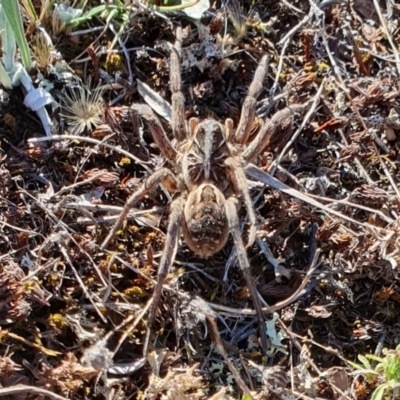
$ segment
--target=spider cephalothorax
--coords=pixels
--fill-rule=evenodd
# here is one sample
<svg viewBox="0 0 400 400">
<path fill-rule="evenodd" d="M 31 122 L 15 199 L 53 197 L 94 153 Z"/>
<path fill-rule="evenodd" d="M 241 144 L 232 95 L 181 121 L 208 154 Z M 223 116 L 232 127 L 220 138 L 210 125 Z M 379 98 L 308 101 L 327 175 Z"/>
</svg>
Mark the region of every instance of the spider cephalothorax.
<svg viewBox="0 0 400 400">
<path fill-rule="evenodd" d="M 172 95 L 172 128 L 174 140 L 170 141 L 157 117 L 147 105 L 134 104 L 130 107 L 143 118 L 161 152 L 171 167 L 158 170 L 146 178 L 141 186 L 128 200 L 117 222 L 103 243 L 102 248 L 106 246 L 125 219 L 131 207 L 143 198 L 147 192 L 160 184 L 176 193 L 171 203 L 165 244 L 158 270 L 158 279 L 150 311 L 147 337 L 143 352 L 147 352 L 150 330 L 155 318 L 162 290 L 169 268 L 173 264 L 181 231 L 189 248 L 200 256 L 209 257 L 224 247 L 230 233 L 233 238 L 240 267 L 243 272 L 259 321 L 261 342 L 264 352 L 268 346 L 260 300 L 251 276 L 249 263 L 243 242 L 237 213 L 240 206 L 239 198 L 245 205 L 249 224 L 248 245 L 253 244 L 256 234 L 256 218 L 243 166 L 253 161 L 267 146 L 271 136 L 285 129 L 290 129 L 295 112 L 305 109 L 304 105 L 296 105 L 284 110 L 263 125 L 252 141 L 249 142 L 250 131 L 253 125 L 257 98 L 262 90 L 262 83 L 266 73 L 266 55 L 261 59 L 242 107 L 241 116 L 237 129 L 233 130 L 233 121 L 229 118 L 223 124 L 213 119 L 199 120 L 195 118 L 185 121 L 184 98 L 181 92 L 181 80 L 179 64 L 179 57 L 181 42 L 181 31 L 178 27 L 175 46 L 171 53 L 170 80 Z"/>
<path fill-rule="evenodd" d="M 226 167 L 224 164 L 225 159 L 231 155 L 227 142 L 225 126 L 212 119 L 208 119 L 199 123 L 196 119 L 192 119 L 191 124 L 194 128 L 194 132 L 183 150 L 182 168 L 183 176 L 186 185 L 190 190 L 201 182 L 210 181 L 215 185 L 219 187 L 222 191 L 226 189 L 228 182 L 226 178 Z"/>
</svg>

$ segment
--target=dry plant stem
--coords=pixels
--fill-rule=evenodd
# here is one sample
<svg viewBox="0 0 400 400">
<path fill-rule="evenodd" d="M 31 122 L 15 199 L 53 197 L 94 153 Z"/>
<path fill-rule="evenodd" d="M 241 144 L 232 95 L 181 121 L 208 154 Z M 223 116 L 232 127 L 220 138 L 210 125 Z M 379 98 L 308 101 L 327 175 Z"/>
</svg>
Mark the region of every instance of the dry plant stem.
<svg viewBox="0 0 400 400">
<path fill-rule="evenodd" d="M 320 20 L 322 27 L 322 31 L 321 35 L 323 43 L 326 49 L 327 54 L 331 63 L 337 82 L 339 82 L 343 91 L 345 92 L 347 97 L 352 105 L 353 110 L 359 118 L 365 130 L 366 128 L 365 124 L 360 115 L 358 110 L 353 104 L 352 99 L 346 86 L 341 76 L 340 70 L 330 50 L 329 45 L 326 39 L 325 31 L 325 25 L 324 18 Z M 373 183 L 372 179 L 369 176 L 362 165 L 358 157 L 355 157 L 355 162 L 357 166 L 369 184 Z M 347 146 L 349 145 L 347 140 L 341 129 L 338 129 L 339 132 L 344 144 Z"/>
<path fill-rule="evenodd" d="M 123 329 L 126 328 L 119 340 L 115 348 L 112 352 L 114 357 L 122 344 L 131 331 L 133 330 L 142 319 L 145 314 L 148 310 L 152 302 L 151 298 L 146 304 L 142 310 L 138 313 L 128 315 L 119 325 L 113 327 L 113 329 L 108 332 L 104 337 L 99 340 L 103 341 L 106 344 L 109 340 L 115 333 L 119 332 Z M 128 327 L 126 326 L 131 323 Z"/>
<path fill-rule="evenodd" d="M 311 18 L 313 14 L 312 10 L 310 10 L 309 14 L 303 17 L 303 19 L 285 35 L 277 44 L 278 46 L 282 46 L 283 45 L 285 49 L 287 47 L 287 43 L 289 43 L 291 38 L 304 26 L 308 23 Z M 278 66 L 277 74 L 278 78 L 282 68 L 283 67 L 278 68 L 280 67 Z M 279 58 L 283 58 L 282 56 L 284 53 L 283 49 Z"/>
<path fill-rule="evenodd" d="M 287 7 L 301 14 L 305 14 L 303 13 L 305 12 L 300 9 L 296 7 L 288 1 L 286 0 L 281 0 L 282 4 L 283 4 Z"/>
<path fill-rule="evenodd" d="M 99 146 L 103 146 L 112 150 L 118 152 L 132 160 L 143 166 L 143 168 L 150 173 L 154 172 L 146 165 L 150 163 L 139 159 L 130 153 L 118 147 L 108 144 L 103 141 L 108 139 L 108 136 L 102 141 L 97 140 L 92 138 L 82 136 L 70 135 L 54 135 L 50 137 L 46 137 L 34 138 L 28 139 L 28 143 L 36 143 L 46 141 L 55 141 L 70 140 L 74 140 L 86 142 L 94 144 Z"/>
<path fill-rule="evenodd" d="M 336 63 L 330 51 L 326 38 L 324 33 L 322 39 L 328 55 L 332 64 L 336 78 L 340 83 L 344 89 L 347 97 L 355 114 L 356 114 L 364 129 L 367 130 L 367 127 L 363 119 L 360 114 L 358 108 L 354 104 L 349 91 L 346 87 Z M 375 143 L 373 143 L 374 151 L 377 156 L 384 171 L 386 176 L 390 182 L 396 194 L 398 199 L 400 200 L 400 191 L 383 161 L 377 148 Z M 355 159 L 361 171 L 363 171 L 365 177 L 369 183 L 373 183 L 372 179 L 371 179 L 362 166 L 357 156 Z M 339 131 L 345 144 L 348 145 L 348 143 L 344 136 L 342 131 L 340 129 Z M 324 21 L 322 21 L 323 27 L 325 33 L 325 28 Z M 395 52 L 397 58 L 399 53 Z M 374 3 L 379 7 L 375 0 Z M 396 67 L 400 68 L 399 63 Z"/>
<path fill-rule="evenodd" d="M 21 393 L 29 393 L 34 394 L 41 397 L 42 399 L 42 396 L 49 398 L 53 400 L 68 400 L 68 399 L 64 397 L 49 391 L 45 389 L 24 385 L 15 385 L 15 386 L 4 388 L 0 388 L 0 397 L 11 395 L 15 395 Z"/>
<path fill-rule="evenodd" d="M 134 81 L 133 78 L 133 74 L 131 65 L 131 61 L 129 57 L 129 54 L 126 48 L 124 43 L 121 39 L 121 37 L 118 37 L 118 42 L 121 48 L 126 60 L 126 62 L 125 64 L 128 70 L 129 81 L 130 85 L 132 85 Z M 112 24 L 110 24 L 110 29 L 114 35 L 116 37 L 118 34 Z"/>
<path fill-rule="evenodd" d="M 123 210 L 123 207 L 117 206 L 109 206 L 105 205 L 89 204 L 84 201 L 81 205 L 78 200 L 77 204 L 72 202 L 62 206 L 63 209 L 75 209 L 88 211 L 113 213 L 116 215 L 104 216 L 96 218 L 91 216 L 86 218 L 82 217 L 79 221 L 79 225 L 86 225 L 96 223 L 96 224 L 103 223 L 115 223 L 118 219 L 120 214 Z M 136 209 L 130 210 L 126 218 L 128 220 L 136 219 L 137 220 L 143 219 L 156 214 L 161 215 L 164 209 L 163 207 L 156 207 L 145 210 Z M 139 224 L 151 227 L 151 228 L 156 229 L 156 224 L 157 226 L 160 218 L 154 217 L 154 224 L 143 222 L 139 222 Z M 160 229 L 159 232 L 163 232 Z"/>
<path fill-rule="evenodd" d="M 114 350 L 113 351 L 113 357 L 117 353 L 120 347 L 125 340 L 143 318 L 149 309 L 154 299 L 150 299 L 146 304 L 141 311 L 136 317 L 132 323 L 128 327 L 127 325 L 131 320 L 132 318 L 125 320 L 123 325 L 118 329 L 120 330 L 126 326 L 126 328 L 123 333 L 119 339 L 117 344 Z"/>
<path fill-rule="evenodd" d="M 382 28 L 382 29 L 386 36 L 389 42 L 395 57 L 396 65 L 399 77 L 400 77 L 400 59 L 399 54 L 391 36 L 388 30 L 382 15 L 379 4 L 377 0 L 373 0 L 374 6 L 379 18 Z"/>
<path fill-rule="evenodd" d="M 92 258 L 73 237 L 69 232 L 71 229 L 63 222 L 52 212 L 42 203 L 32 196 L 28 192 L 21 188 L 17 185 L 20 190 L 25 192 L 23 193 L 28 196 L 44 211 L 53 219 L 58 227 L 61 227 L 63 230 L 63 234 L 67 235 L 69 240 L 73 242 L 79 249 L 90 261 L 100 280 L 105 286 L 106 284 L 104 278 L 97 265 Z M 81 286 L 82 289 L 92 303 L 96 311 L 103 322 L 107 322 L 104 316 L 96 306 L 94 302 L 91 297 L 87 291 L 86 287 L 83 283 L 73 266 L 73 265 L 68 256 L 66 249 L 58 241 L 59 247 L 63 250 L 63 254 L 67 256 L 66 258 L 69 263 L 73 269 Z M 40 265 L 41 257 L 39 251 L 38 260 L 38 265 Z M 48 237 L 42 246 L 42 247 L 49 241 Z"/>
<path fill-rule="evenodd" d="M 306 194 L 300 192 L 286 185 L 254 165 L 249 163 L 244 169 L 246 175 L 250 178 L 262 182 L 267 185 L 273 188 L 281 191 L 295 198 L 299 199 L 324 211 L 328 213 L 328 214 L 332 214 L 357 225 L 362 226 L 368 229 L 373 228 L 368 224 L 362 223 L 351 218 L 324 205 L 318 202 Z"/>
<path fill-rule="evenodd" d="M 228 366 L 228 367 L 234 378 L 236 383 L 242 392 L 246 395 L 252 397 L 250 391 L 245 382 L 244 382 L 237 369 L 228 356 L 223 345 L 215 318 L 212 314 L 206 313 L 206 317 L 211 327 L 213 333 L 214 339 L 215 344 L 218 351 L 221 355 Z"/>
<path fill-rule="evenodd" d="M 374 354 L 376 357 L 380 357 L 384 348 L 385 340 L 387 336 L 388 332 L 385 330 L 380 334 L 379 338 L 378 343 L 375 349 Z"/>
<path fill-rule="evenodd" d="M 299 287 L 293 295 L 281 302 L 275 304 L 275 305 L 262 308 L 262 313 L 265 314 L 272 313 L 281 309 L 289 305 L 296 300 L 303 290 L 304 290 L 311 279 L 312 275 L 319 266 L 320 264 L 318 260 L 320 254 L 320 250 L 318 249 L 315 254 L 314 258 L 307 273 Z M 252 315 L 256 315 L 256 312 L 254 310 L 246 309 L 236 309 L 229 307 L 223 306 L 218 304 L 208 303 L 211 308 L 221 313 L 222 314 L 239 316 L 237 315 L 247 316 Z"/>
<path fill-rule="evenodd" d="M 394 219 L 387 216 L 382 212 L 378 210 L 374 209 L 358 204 L 350 202 L 345 199 L 338 200 L 320 196 L 309 193 L 308 196 L 318 199 L 321 201 L 324 201 L 332 203 L 332 206 L 339 205 L 341 205 L 354 208 L 363 210 L 376 215 L 380 217 L 383 220 L 390 224 L 394 222 L 395 221 Z"/>
<path fill-rule="evenodd" d="M 94 174 L 91 177 L 82 181 L 73 183 L 72 185 L 66 186 L 62 188 L 57 192 L 57 196 L 59 196 L 67 192 L 72 192 L 72 190 L 80 186 L 83 186 L 94 181 L 99 178 L 101 178 L 104 174 L 103 172 L 99 172 Z M 87 159 L 86 157 L 85 162 Z M 81 171 L 80 169 L 79 173 Z"/>
<path fill-rule="evenodd" d="M 307 337 L 301 336 L 298 334 L 290 330 L 288 330 L 290 337 L 295 338 L 302 342 L 309 343 L 320 348 L 333 355 L 342 361 L 346 363 L 347 363 L 347 360 L 341 355 L 340 351 L 330 346 L 323 345 L 316 341 Z"/>
<path fill-rule="evenodd" d="M 177 249 L 181 220 L 183 215 L 184 205 L 184 201 L 181 197 L 176 199 L 171 203 L 169 219 L 166 238 L 163 252 L 158 270 L 157 282 L 154 290 L 153 299 L 150 310 L 148 322 L 148 326 L 143 351 L 144 356 L 147 355 L 152 327 L 154 323 L 163 287 L 166 277 L 175 257 Z"/>
<path fill-rule="evenodd" d="M 130 52 L 142 50 L 150 51 L 164 58 L 164 54 L 151 47 L 141 46 L 143 47 L 131 47 L 126 49 L 127 52 Z M 103 55 L 105 55 L 113 53 L 121 53 L 122 51 L 118 49 L 104 49 L 100 48 L 100 50 L 96 51 L 95 55 L 99 58 Z M 90 56 L 79 60 L 75 59 L 72 63 L 78 64 L 87 62 L 91 60 Z M 69 36 L 73 36 L 78 32 L 72 32 Z M 109 105 L 115 104 L 115 100 L 113 100 Z M 81 30 L 82 34 L 86 33 L 87 32 Z M 81 55 L 84 54 L 83 52 Z M 70 65 L 72 62 L 71 60 Z"/>
<path fill-rule="evenodd" d="M 3 227 L 8 227 L 19 232 L 25 233 L 29 235 L 29 237 L 38 236 L 42 237 L 42 239 L 46 239 L 45 238 L 42 234 L 35 232 L 23 229 L 16 226 L 10 224 L 4 221 L 1 221 L 0 226 L 1 231 L 4 232 Z"/>
<path fill-rule="evenodd" d="M 221 355 L 226 363 L 236 382 L 240 389 L 243 393 L 249 395 L 252 399 L 249 389 L 246 384 L 243 380 L 235 365 L 231 361 L 228 357 L 218 329 L 216 321 L 217 315 L 209 306 L 205 301 L 198 297 L 193 298 L 191 299 L 187 296 L 185 296 L 185 301 L 189 301 L 189 305 L 191 310 L 193 314 L 195 314 L 202 320 L 206 319 L 211 327 L 212 339 L 215 345 L 217 350 Z M 202 369 L 207 361 L 207 358 L 211 355 L 212 349 L 210 351 L 204 362 Z M 252 378 L 249 378 L 250 383 Z"/>
<path fill-rule="evenodd" d="M 243 368 L 248 380 L 251 392 L 252 391 L 256 390 L 255 389 L 252 376 L 247 364 L 244 359 L 243 354 L 239 352 L 239 354 L 238 355 Z"/>
<path fill-rule="evenodd" d="M 391 174 L 383 160 L 377 148 L 375 143 L 372 143 L 373 146 L 381 166 L 385 174 L 385 175 L 391 184 L 394 190 L 399 201 L 400 201 L 400 191 Z"/>
<path fill-rule="evenodd" d="M 52 356 L 54 357 L 62 354 L 60 352 L 45 348 L 45 347 L 33 342 L 29 341 L 22 337 L 14 333 L 4 330 L 0 332 L 0 338 L 3 339 L 4 337 L 8 337 L 18 341 L 37 350 L 39 353 L 43 353 L 47 355 L 48 356 Z"/>
<path fill-rule="evenodd" d="M 59 243 L 58 243 L 61 251 L 65 259 L 70 267 L 74 273 L 75 277 L 79 283 L 83 292 L 84 292 L 86 298 L 91 302 L 93 306 L 104 323 L 107 323 L 107 320 L 97 306 L 91 295 L 90 295 L 86 286 L 80 277 L 71 260 L 68 255 L 67 250 Z"/>
<path fill-rule="evenodd" d="M 276 280 L 277 279 L 278 281 L 282 275 L 282 269 L 280 265 L 280 261 L 274 257 L 269 247 L 269 245 L 260 238 L 257 238 L 257 243 L 260 249 L 260 253 L 264 255 L 268 262 L 273 266 Z M 289 274 L 287 274 L 286 278 L 289 278 Z"/>
<path fill-rule="evenodd" d="M 291 337 L 292 341 L 295 345 L 297 347 L 298 351 L 302 351 L 302 345 L 292 333 L 292 331 L 281 321 L 280 320 L 281 325 L 287 334 Z M 337 395 L 340 395 L 343 400 L 351 400 L 353 399 L 341 390 L 341 389 L 331 382 L 329 384 Z M 304 351 L 302 357 L 304 357 L 318 375 L 321 376 L 322 372 L 311 358 L 307 356 L 305 352 Z M 292 387 L 292 390 L 294 390 L 294 387 Z"/>
<path fill-rule="evenodd" d="M 278 68 L 275 77 L 274 83 L 270 91 L 270 94 L 273 95 L 277 88 L 279 83 L 279 77 L 283 69 L 284 55 L 292 37 L 309 22 L 315 13 L 314 9 L 311 7 L 308 15 L 304 16 L 302 20 L 283 37 L 277 44 L 279 46 L 283 46 L 280 54 Z M 334 4 L 339 4 L 347 0 L 328 0 L 324 1 L 317 6 L 320 10 Z"/>
<path fill-rule="evenodd" d="M 279 57 L 279 61 L 275 78 L 274 82 L 270 90 L 270 96 L 273 96 L 279 84 L 279 77 L 281 76 L 282 68 L 283 70 L 284 57 L 287 48 L 290 42 L 290 37 L 289 39 L 284 41 L 282 49 Z"/>
<path fill-rule="evenodd" d="M 274 161 L 270 169 L 272 175 L 274 175 L 276 168 L 280 163 L 283 157 L 291 146 L 292 146 L 294 142 L 297 138 L 306 124 L 314 113 L 319 103 L 321 94 L 324 86 L 325 78 L 321 83 L 320 87 L 316 95 L 313 100 L 313 101 L 309 110 L 305 116 L 301 124 L 282 150 L 278 157 Z"/>
</svg>

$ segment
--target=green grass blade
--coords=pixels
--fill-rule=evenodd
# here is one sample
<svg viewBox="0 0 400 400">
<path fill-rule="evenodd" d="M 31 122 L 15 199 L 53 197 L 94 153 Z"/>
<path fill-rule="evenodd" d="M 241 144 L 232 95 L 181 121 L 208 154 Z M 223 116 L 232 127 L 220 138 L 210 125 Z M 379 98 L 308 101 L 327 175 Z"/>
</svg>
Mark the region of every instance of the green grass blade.
<svg viewBox="0 0 400 400">
<path fill-rule="evenodd" d="M 16 41 L 21 53 L 22 62 L 26 70 L 30 72 L 31 66 L 31 61 L 30 52 L 29 48 L 28 43 L 25 37 L 18 1 L 14 0 L 2 0 L 1 3 L 9 23 L 13 32 L 15 36 Z"/>
<path fill-rule="evenodd" d="M 86 22 L 95 16 L 99 15 L 100 14 L 105 11 L 109 11 L 110 12 L 114 10 L 118 10 L 118 6 L 112 5 L 101 5 L 99 6 L 93 7 L 92 9 L 86 12 L 79 17 L 73 19 L 67 24 L 70 26 L 77 26 L 81 24 Z"/>
<path fill-rule="evenodd" d="M 38 19 L 38 15 L 37 17 L 36 11 L 31 0 L 22 0 L 22 3 L 26 10 L 32 20 L 31 22 L 37 21 Z M 4 1 L 6 0 L 2 0 Z"/>
<path fill-rule="evenodd" d="M 374 391 L 371 397 L 371 400 L 382 400 L 386 390 L 386 389 L 390 386 L 386 383 L 379 385 Z"/>
</svg>

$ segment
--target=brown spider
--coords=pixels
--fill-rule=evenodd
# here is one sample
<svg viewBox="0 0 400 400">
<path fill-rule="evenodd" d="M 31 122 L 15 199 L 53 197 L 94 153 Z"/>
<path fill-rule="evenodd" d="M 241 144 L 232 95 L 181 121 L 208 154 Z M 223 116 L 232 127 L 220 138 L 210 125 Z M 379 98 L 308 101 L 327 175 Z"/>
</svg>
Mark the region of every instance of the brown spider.
<svg viewBox="0 0 400 400">
<path fill-rule="evenodd" d="M 169 270 L 174 261 L 181 230 L 187 246 L 199 256 L 208 257 L 222 249 L 228 240 L 229 233 L 232 234 L 240 267 L 243 272 L 259 321 L 260 335 L 262 347 L 265 353 L 267 346 L 267 340 L 262 308 L 251 274 L 245 247 L 241 235 L 238 216 L 241 197 L 246 207 L 250 225 L 248 245 L 252 245 L 256 236 L 256 218 L 243 167 L 257 158 L 269 143 L 271 135 L 292 125 L 294 112 L 303 110 L 303 105 L 293 106 L 291 110 L 285 109 L 263 126 L 252 142 L 247 144 L 254 119 L 257 99 L 262 89 L 263 80 L 266 74 L 267 56 L 262 58 L 257 68 L 247 96 L 243 104 L 239 124 L 235 132 L 232 119 L 227 119 L 224 125 L 211 118 L 200 121 L 196 118 L 191 118 L 186 124 L 184 110 L 184 97 L 181 91 L 181 82 L 179 58 L 181 43 L 181 29 L 178 27 L 176 42 L 171 54 L 170 81 L 172 96 L 172 128 L 174 139 L 171 143 L 159 120 L 148 105 L 135 104 L 131 106 L 146 122 L 157 146 L 170 164 L 171 168 L 163 168 L 148 176 L 141 186 L 128 200 L 117 222 L 102 244 L 103 249 L 123 223 L 130 209 L 150 190 L 161 184 L 166 188 L 177 193 L 170 204 L 170 213 L 165 244 L 158 271 L 158 278 L 150 311 L 147 336 L 144 348 L 146 354 L 151 330 L 155 317 L 164 283 Z"/>
</svg>

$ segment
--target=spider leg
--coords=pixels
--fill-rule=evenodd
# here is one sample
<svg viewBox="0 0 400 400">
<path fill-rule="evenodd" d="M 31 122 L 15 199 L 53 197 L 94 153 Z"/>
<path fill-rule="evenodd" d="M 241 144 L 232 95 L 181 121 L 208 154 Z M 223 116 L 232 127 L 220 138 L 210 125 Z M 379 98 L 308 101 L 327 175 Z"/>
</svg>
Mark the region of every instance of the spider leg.
<svg viewBox="0 0 400 400">
<path fill-rule="evenodd" d="M 247 164 L 255 160 L 268 145 L 272 137 L 279 133 L 284 132 L 292 128 L 295 115 L 303 113 L 311 106 L 307 103 L 303 104 L 296 104 L 285 108 L 276 113 L 273 117 L 264 124 L 258 134 L 243 152 L 242 155 Z"/>
<path fill-rule="evenodd" d="M 262 349 L 265 355 L 267 349 L 267 340 L 266 329 L 261 305 L 256 288 L 250 273 L 250 267 L 245 248 L 242 240 L 237 213 L 237 204 L 238 200 L 232 197 L 229 197 L 225 204 L 225 209 L 229 225 L 230 231 L 233 237 L 236 249 L 236 251 L 240 267 L 242 271 L 248 288 L 250 292 L 255 310 L 258 318 L 261 343 Z"/>
<path fill-rule="evenodd" d="M 162 168 L 151 175 L 145 179 L 140 188 L 134 193 L 130 196 L 121 213 L 117 221 L 106 238 L 101 245 L 101 249 L 105 248 L 109 242 L 123 223 L 126 217 L 130 210 L 138 201 L 142 199 L 145 194 L 150 190 L 151 190 L 161 183 L 165 185 L 167 189 L 173 190 L 177 190 L 178 183 L 174 175 L 170 170 L 166 168 Z"/>
<path fill-rule="evenodd" d="M 230 142 L 234 141 L 234 129 L 233 121 L 231 118 L 227 118 L 225 121 L 226 137 L 228 142 Z"/>
<path fill-rule="evenodd" d="M 267 70 L 267 62 L 268 58 L 266 54 L 262 58 L 257 68 L 252 82 L 250 86 L 249 91 L 242 106 L 241 115 L 238 127 L 236 131 L 235 137 L 235 141 L 240 144 L 244 144 L 247 142 L 254 119 L 255 114 L 256 110 L 256 105 L 257 99 L 261 92 L 263 85 L 263 81 L 265 77 Z"/>
<path fill-rule="evenodd" d="M 192 137 L 194 136 L 194 132 L 196 128 L 199 124 L 199 119 L 195 117 L 191 117 L 189 120 L 189 133 L 190 137 Z"/>
<path fill-rule="evenodd" d="M 185 100 L 181 90 L 182 83 L 181 85 L 180 63 L 179 61 L 181 49 L 182 33 L 181 27 L 178 27 L 176 31 L 176 41 L 171 53 L 170 76 L 170 84 L 172 95 L 172 128 L 175 138 L 180 142 L 186 139 L 187 135 L 185 120 L 185 113 L 184 106 Z"/>
<path fill-rule="evenodd" d="M 153 298 L 149 314 L 149 316 L 146 337 L 143 352 L 145 357 L 147 354 L 152 327 L 154 323 L 163 287 L 166 277 L 175 258 L 178 245 L 178 241 L 180 233 L 180 226 L 183 214 L 185 200 L 181 197 L 180 197 L 172 201 L 170 208 L 170 212 L 167 231 L 166 240 L 159 266 L 158 271 L 157 283 L 154 290 Z"/>
<path fill-rule="evenodd" d="M 229 177 L 235 188 L 235 190 L 243 196 L 243 200 L 245 204 L 250 224 L 250 229 L 249 234 L 248 245 L 250 246 L 254 243 L 256 236 L 256 217 L 249 190 L 246 177 L 241 166 L 239 161 L 234 158 L 230 157 L 225 160 L 225 164 L 229 170 Z"/>
<path fill-rule="evenodd" d="M 167 136 L 159 120 L 149 106 L 142 104 L 132 104 L 131 109 L 138 113 L 146 122 L 155 142 L 162 153 L 170 162 L 175 162 L 177 156 L 177 152 L 173 146 L 171 142 Z"/>
</svg>

